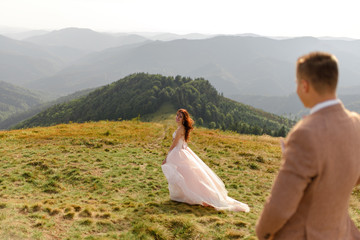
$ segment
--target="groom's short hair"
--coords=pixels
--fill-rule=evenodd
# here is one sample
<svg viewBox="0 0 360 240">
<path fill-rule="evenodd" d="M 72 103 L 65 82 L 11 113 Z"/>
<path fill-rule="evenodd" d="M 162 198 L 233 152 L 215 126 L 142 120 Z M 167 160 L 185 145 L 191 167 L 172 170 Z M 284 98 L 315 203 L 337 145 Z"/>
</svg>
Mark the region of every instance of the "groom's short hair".
<svg viewBox="0 0 360 240">
<path fill-rule="evenodd" d="M 317 92 L 321 94 L 327 92 L 335 92 L 336 90 L 338 79 L 338 62 L 337 58 L 333 55 L 328 53 L 322 52 L 312 52 L 297 59 L 297 76 L 298 80 L 303 79 L 307 79 Z"/>
</svg>

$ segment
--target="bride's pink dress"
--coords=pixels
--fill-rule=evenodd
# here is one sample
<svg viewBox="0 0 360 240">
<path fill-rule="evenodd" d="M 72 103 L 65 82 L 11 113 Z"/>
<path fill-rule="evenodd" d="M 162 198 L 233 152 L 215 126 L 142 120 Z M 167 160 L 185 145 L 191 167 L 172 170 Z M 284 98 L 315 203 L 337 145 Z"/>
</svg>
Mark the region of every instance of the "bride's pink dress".
<svg viewBox="0 0 360 240">
<path fill-rule="evenodd" d="M 171 200 L 188 203 L 189 204 L 198 204 L 206 206 L 209 205 L 218 210 L 243 211 L 248 212 L 250 211 L 248 205 L 240 202 L 228 196 L 223 182 L 187 145 L 184 139 L 180 139 L 176 147 L 171 150 L 167 157 L 166 163 L 162 165 L 162 170 L 168 181 L 168 186 Z M 176 131 L 173 136 L 174 138 Z"/>
</svg>

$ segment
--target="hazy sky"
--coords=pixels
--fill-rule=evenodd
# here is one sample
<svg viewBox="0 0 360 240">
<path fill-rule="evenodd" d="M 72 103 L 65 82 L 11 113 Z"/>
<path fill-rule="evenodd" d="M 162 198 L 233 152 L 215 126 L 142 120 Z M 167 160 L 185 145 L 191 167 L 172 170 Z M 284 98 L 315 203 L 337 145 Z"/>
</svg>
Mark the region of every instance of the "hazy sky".
<svg viewBox="0 0 360 240">
<path fill-rule="evenodd" d="M 359 0 L 303 0 L 299 1 L 283 0 L 141 0 L 0 0 L 0 26 L 53 30 L 69 27 L 75 27 L 90 28 L 97 31 L 128 32 L 169 32 L 181 34 L 191 33 L 230 34 L 253 33 L 270 36 L 324 36 L 360 38 L 360 27 Z"/>
</svg>

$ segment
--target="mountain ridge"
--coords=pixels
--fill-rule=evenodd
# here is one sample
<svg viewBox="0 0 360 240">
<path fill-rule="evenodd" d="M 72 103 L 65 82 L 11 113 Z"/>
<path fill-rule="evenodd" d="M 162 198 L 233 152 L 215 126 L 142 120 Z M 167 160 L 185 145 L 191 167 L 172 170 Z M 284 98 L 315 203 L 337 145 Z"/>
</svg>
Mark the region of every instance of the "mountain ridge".
<svg viewBox="0 0 360 240">
<path fill-rule="evenodd" d="M 65 66 L 65 62 L 60 58 L 51 53 L 44 48 L 35 44 L 16 40 L 0 35 L 0 64 L 1 68 L 0 75 L 0 80 L 16 85 L 21 85 L 23 88 L 26 83 L 31 82 L 40 78 L 53 75 L 54 74 Z"/>
<path fill-rule="evenodd" d="M 85 87 L 95 87 L 107 84 L 117 79 L 136 72 L 146 72 L 155 74 L 188 76 L 194 78 L 203 77 L 209 80 L 219 92 L 223 92 L 226 97 L 234 94 L 251 94 L 269 96 L 285 96 L 294 92 L 295 87 L 294 80 L 294 64 L 299 56 L 310 51 L 316 50 L 332 52 L 339 57 L 341 75 L 340 80 L 342 87 L 357 85 L 360 77 L 360 71 L 357 67 L 360 63 L 360 55 L 349 50 L 360 48 L 360 41 L 350 41 L 320 40 L 316 38 L 308 37 L 278 40 L 262 37 L 240 36 L 218 36 L 209 39 L 195 40 L 180 39 L 166 42 L 160 41 L 149 42 L 126 48 L 122 47 L 109 49 L 83 58 L 75 64 L 48 78 L 44 78 L 31 84 L 34 87 L 49 91 L 58 91 L 62 94 L 66 94 L 73 90 L 79 90 Z M 56 83 L 61 79 L 64 85 L 60 88 Z"/>
<path fill-rule="evenodd" d="M 65 46 L 77 49 L 85 50 L 89 52 L 96 51 L 100 51 L 109 48 L 124 45 L 137 43 L 146 41 L 150 40 L 146 38 L 135 34 L 130 34 L 119 36 L 109 35 L 111 34 L 97 32 L 90 29 L 84 28 L 63 28 L 65 29 L 55 30 L 49 33 L 28 38 L 23 40 L 41 45 L 56 46 Z"/>
</svg>

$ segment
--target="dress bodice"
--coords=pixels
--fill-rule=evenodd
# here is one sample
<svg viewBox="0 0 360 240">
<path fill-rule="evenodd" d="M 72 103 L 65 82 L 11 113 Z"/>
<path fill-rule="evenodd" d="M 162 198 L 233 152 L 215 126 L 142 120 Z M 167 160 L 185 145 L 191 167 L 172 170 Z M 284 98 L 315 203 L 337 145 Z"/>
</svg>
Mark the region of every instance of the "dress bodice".
<svg viewBox="0 0 360 240">
<path fill-rule="evenodd" d="M 185 149 L 187 146 L 187 144 L 184 138 L 183 138 L 179 139 L 179 140 L 176 146 L 177 147 L 179 147 Z M 176 129 L 173 134 L 173 136 L 172 134 L 173 139 L 173 141 L 176 135 L 176 131 L 177 133 L 178 129 Z"/>
</svg>

